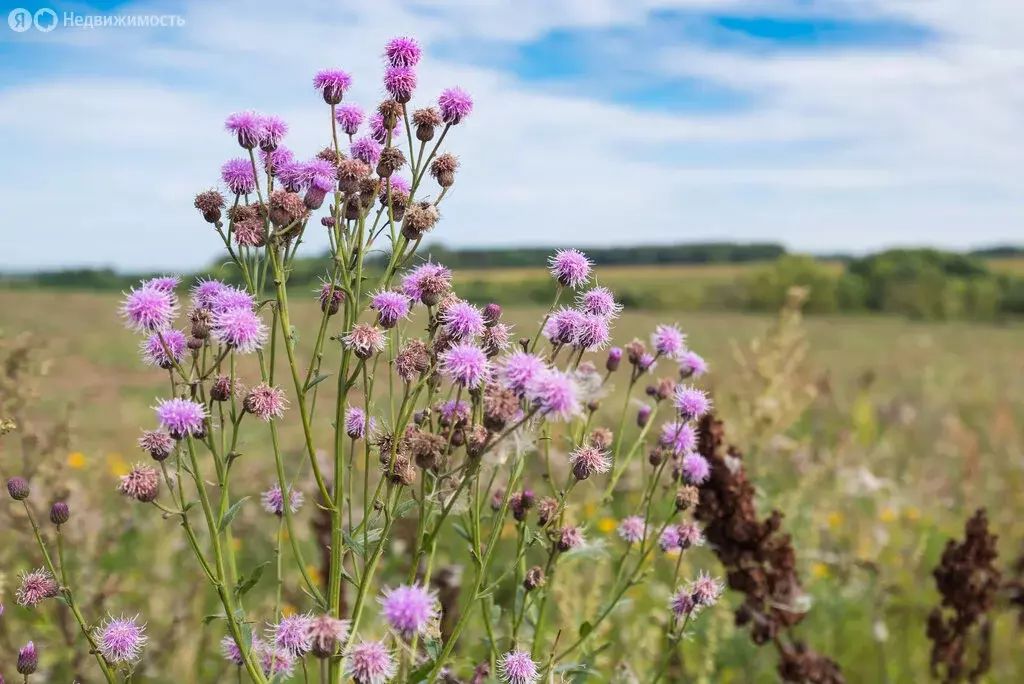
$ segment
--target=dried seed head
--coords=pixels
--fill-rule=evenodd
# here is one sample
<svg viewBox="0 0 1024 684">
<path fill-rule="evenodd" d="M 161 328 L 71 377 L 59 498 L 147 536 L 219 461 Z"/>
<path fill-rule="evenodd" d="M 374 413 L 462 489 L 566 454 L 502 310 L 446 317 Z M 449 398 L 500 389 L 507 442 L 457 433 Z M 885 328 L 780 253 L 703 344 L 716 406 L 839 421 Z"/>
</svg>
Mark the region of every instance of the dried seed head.
<svg viewBox="0 0 1024 684">
<path fill-rule="evenodd" d="M 280 227 L 289 225 L 299 220 L 307 214 L 307 208 L 302 198 L 297 193 L 284 190 L 276 190 L 271 194 L 269 216 L 271 222 Z"/>
<path fill-rule="evenodd" d="M 442 118 L 439 112 L 436 108 L 431 107 L 417 110 L 413 113 L 412 121 L 416 128 L 416 136 L 419 141 L 426 142 L 432 140 L 435 134 L 435 129 L 443 123 Z"/>
<path fill-rule="evenodd" d="M 400 148 L 394 147 L 388 147 L 382 151 L 381 155 L 376 168 L 377 174 L 383 178 L 388 177 L 403 167 L 406 163 L 406 158 Z"/>
<path fill-rule="evenodd" d="M 147 431 L 138 439 L 138 446 L 155 460 L 159 462 L 167 459 L 173 452 L 177 442 L 169 433 L 161 430 Z"/>
<path fill-rule="evenodd" d="M 685 511 L 696 506 L 699 502 L 699 490 L 695 487 L 691 485 L 687 485 L 677 490 L 675 497 L 675 506 L 677 511 Z"/>
<path fill-rule="evenodd" d="M 405 109 L 403 104 L 393 99 L 389 99 L 381 102 L 378 107 L 378 113 L 381 115 L 383 123 L 386 129 L 394 129 L 399 119 L 403 116 Z"/>
<path fill-rule="evenodd" d="M 410 206 L 406 211 L 403 223 L 403 235 L 410 240 L 418 239 L 431 230 L 440 218 L 439 212 L 436 206 L 429 202 L 419 202 Z"/>
<path fill-rule="evenodd" d="M 339 163 L 346 158 L 345 154 L 339 151 L 335 151 L 334 147 L 328 146 L 317 153 L 316 158 L 329 162 L 337 168 Z"/>
<path fill-rule="evenodd" d="M 546 497 L 539 502 L 538 507 L 538 522 L 543 527 L 548 525 L 558 511 L 559 506 L 556 500 L 550 497 Z"/>
<path fill-rule="evenodd" d="M 440 461 L 447 446 L 446 441 L 441 435 L 417 429 L 408 434 L 409 447 L 416 465 L 424 469 L 434 468 Z"/>
<path fill-rule="evenodd" d="M 593 430 L 589 438 L 590 444 L 599 449 L 606 450 L 612 445 L 613 439 L 613 432 L 609 428 L 603 427 L 598 427 Z"/>
<path fill-rule="evenodd" d="M 370 167 L 362 161 L 357 159 L 347 159 L 340 162 L 338 166 L 337 175 L 340 190 L 346 193 L 353 193 L 359 191 L 359 182 L 365 177 L 370 175 Z"/>
<path fill-rule="evenodd" d="M 531 591 L 544 585 L 546 580 L 543 569 L 539 566 L 532 566 L 527 572 L 523 584 L 526 591 Z"/>
<path fill-rule="evenodd" d="M 633 365 L 638 365 L 643 357 L 646 353 L 646 348 L 643 342 L 638 339 L 634 339 L 624 347 L 629 362 Z"/>
<path fill-rule="evenodd" d="M 220 220 L 222 214 L 221 211 L 225 204 L 223 196 L 217 190 L 208 190 L 197 195 L 194 201 L 194 205 L 200 212 L 203 216 L 204 220 L 209 223 L 213 224 Z"/>
<path fill-rule="evenodd" d="M 489 434 L 487 430 L 481 425 L 476 425 L 471 428 L 466 436 L 466 454 L 471 458 L 479 458 L 483 453 L 487 445 Z"/>
<path fill-rule="evenodd" d="M 448 188 L 454 184 L 455 174 L 459 164 L 457 158 L 450 154 L 443 154 L 436 157 L 430 166 L 430 173 L 442 188 Z"/>
<path fill-rule="evenodd" d="M 430 365 L 430 357 L 425 343 L 420 338 L 414 338 L 409 340 L 396 357 L 395 362 L 396 373 L 406 382 L 410 383 L 417 379 L 420 375 L 428 370 Z"/>
<path fill-rule="evenodd" d="M 201 340 L 206 339 L 209 335 L 213 316 L 212 311 L 206 308 L 195 308 L 189 314 L 189 318 L 191 325 L 191 336 Z"/>
<path fill-rule="evenodd" d="M 210 388 L 210 396 L 212 400 L 220 402 L 226 401 L 230 399 L 233 392 L 233 388 L 231 378 L 225 375 L 221 375 L 216 377 Z"/>
</svg>

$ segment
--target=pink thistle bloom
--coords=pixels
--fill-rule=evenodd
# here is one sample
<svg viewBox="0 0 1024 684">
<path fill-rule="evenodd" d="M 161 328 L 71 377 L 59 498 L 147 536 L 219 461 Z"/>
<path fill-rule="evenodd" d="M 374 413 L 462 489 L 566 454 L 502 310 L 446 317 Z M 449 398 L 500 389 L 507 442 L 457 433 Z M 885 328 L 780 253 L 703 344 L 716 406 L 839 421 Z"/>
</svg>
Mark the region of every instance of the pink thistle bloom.
<svg viewBox="0 0 1024 684">
<path fill-rule="evenodd" d="M 354 136 L 365 119 L 365 114 L 362 108 L 355 104 L 347 104 L 336 107 L 335 114 L 335 120 L 341 128 L 344 133 L 350 136 Z"/>
<path fill-rule="evenodd" d="M 696 606 L 690 593 L 685 589 L 681 588 L 669 598 L 669 604 L 670 608 L 675 615 L 679 617 L 684 617 L 693 613 L 696 608 Z"/>
<path fill-rule="evenodd" d="M 173 398 L 168 400 L 161 400 L 155 410 L 159 423 L 176 439 L 181 439 L 188 435 L 199 436 L 205 433 L 205 426 L 206 410 L 204 404 L 180 398 Z"/>
<path fill-rule="evenodd" d="M 654 356 L 650 354 L 643 354 L 639 360 L 638 367 L 641 372 L 646 372 L 652 370 L 656 365 L 656 360 Z"/>
<path fill-rule="evenodd" d="M 318 298 L 322 311 L 330 310 L 335 314 L 346 296 L 340 282 L 332 282 L 328 280 L 323 280 L 318 291 Z"/>
<path fill-rule="evenodd" d="M 692 351 L 686 351 L 682 356 L 680 366 L 680 372 L 686 377 L 699 377 L 705 374 L 708 370 L 708 364 L 701 356 Z"/>
<path fill-rule="evenodd" d="M 350 146 L 350 153 L 352 158 L 357 159 L 373 167 L 377 165 L 382 151 L 381 144 L 370 137 L 361 137 L 353 142 Z"/>
<path fill-rule="evenodd" d="M 159 494 L 159 477 L 157 471 L 152 467 L 142 464 L 136 464 L 127 475 L 121 476 L 117 490 L 127 497 L 143 503 L 148 503 L 156 500 Z"/>
<path fill-rule="evenodd" d="M 580 310 L 585 313 L 610 319 L 617 317 L 624 307 L 615 301 L 613 292 L 608 288 L 601 286 L 596 286 L 591 289 L 577 295 L 577 304 Z"/>
<path fill-rule="evenodd" d="M 450 426 L 469 419 L 470 406 L 464 401 L 454 399 L 445 402 L 440 406 L 439 411 L 442 426 Z"/>
<path fill-rule="evenodd" d="M 173 452 L 176 445 L 176 442 L 170 434 L 161 430 L 145 431 L 138 441 L 139 447 L 144 451 L 150 454 L 156 461 L 162 461 L 169 457 Z"/>
<path fill-rule="evenodd" d="M 283 390 L 265 383 L 261 383 L 249 390 L 243 401 L 243 406 L 246 411 L 267 422 L 273 419 L 282 417 L 287 404 Z"/>
<path fill-rule="evenodd" d="M 414 38 L 405 36 L 399 36 L 389 39 L 385 45 L 384 55 L 391 66 L 396 67 L 413 67 L 417 65 L 421 59 L 422 51 L 420 46 Z"/>
<path fill-rule="evenodd" d="M 245 149 L 251 150 L 257 147 L 262 141 L 264 134 L 263 117 L 255 111 L 244 111 L 230 114 L 225 121 L 225 130 L 236 135 L 239 145 Z"/>
<path fill-rule="evenodd" d="M 569 421 L 582 410 L 578 388 L 572 377 L 555 369 L 548 369 L 533 378 L 526 390 L 525 396 L 537 409 L 539 414 L 555 420 Z"/>
<path fill-rule="evenodd" d="M 576 249 L 557 250 L 555 254 L 549 259 L 550 271 L 553 277 L 563 286 L 575 289 L 585 284 L 589 281 L 591 269 L 593 264 L 584 253 Z"/>
<path fill-rule="evenodd" d="M 658 356 L 664 356 L 673 359 L 678 360 L 685 350 L 685 344 L 686 336 L 676 325 L 658 325 L 651 337 L 651 343 Z"/>
<path fill-rule="evenodd" d="M 180 277 L 176 276 L 161 276 L 142 281 L 141 287 L 153 289 L 173 294 L 180 283 Z"/>
<path fill-rule="evenodd" d="M 238 645 L 232 636 L 229 635 L 222 638 L 221 643 L 221 653 L 225 659 L 240 667 L 244 666 L 244 659 L 241 651 Z M 254 637 L 252 643 L 252 648 L 255 652 L 263 646 L 260 641 Z"/>
<path fill-rule="evenodd" d="M 603 315 L 585 314 L 577 325 L 572 343 L 575 347 L 588 351 L 596 351 L 604 348 L 610 343 L 611 337 L 608 321 Z"/>
<path fill-rule="evenodd" d="M 577 337 L 578 331 L 584 320 L 585 316 L 580 312 L 570 308 L 563 307 L 551 314 L 545 324 L 543 332 L 552 344 L 561 345 L 572 344 Z"/>
<path fill-rule="evenodd" d="M 673 402 L 678 411 L 681 418 L 690 421 L 698 419 L 710 410 L 712 403 L 705 392 L 692 386 L 681 385 L 676 388 L 673 398 Z"/>
<path fill-rule="evenodd" d="M 274 483 L 268 491 L 261 493 L 261 500 L 263 508 L 269 513 L 277 515 L 283 515 L 284 511 L 284 505 L 282 491 L 279 483 Z M 292 513 L 296 513 L 301 507 L 304 501 L 304 496 L 301 491 L 295 490 L 289 488 L 289 507 Z"/>
<path fill-rule="evenodd" d="M 701 530 L 696 524 L 690 523 L 677 525 L 679 535 L 680 547 L 684 550 L 696 546 L 703 546 L 705 540 Z"/>
<path fill-rule="evenodd" d="M 701 608 L 714 606 L 724 591 L 724 587 L 718 579 L 712 577 L 702 570 L 697 578 L 692 582 L 688 589 L 693 598 L 694 603 Z"/>
<path fill-rule="evenodd" d="M 194 308 L 199 308 L 212 309 L 214 301 L 223 291 L 230 288 L 223 282 L 211 279 L 209 280 L 198 280 L 191 290 L 191 295 Z"/>
<path fill-rule="evenodd" d="M 302 163 L 289 158 L 288 160 L 275 167 L 275 176 L 285 189 L 292 192 L 301 192 L 305 187 L 304 183 L 307 179 L 304 167 Z"/>
<path fill-rule="evenodd" d="M 133 289 L 127 293 L 120 310 L 129 327 L 139 332 L 153 332 L 168 329 L 177 314 L 178 305 L 173 293 L 150 287 L 143 287 L 139 289 Z"/>
<path fill-rule="evenodd" d="M 316 617 L 311 622 L 309 628 L 309 635 L 312 643 L 311 650 L 314 655 L 320 658 L 328 658 L 334 655 L 340 645 L 344 643 L 348 636 L 351 624 L 345 620 L 341 620 L 325 614 Z"/>
<path fill-rule="evenodd" d="M 442 265 L 433 263 L 427 262 L 410 271 L 402 280 L 402 289 L 413 301 L 420 301 L 429 306 L 436 304 L 444 293 L 450 289 L 452 276 L 451 271 Z"/>
<path fill-rule="evenodd" d="M 268 337 L 268 327 L 264 324 L 259 315 L 249 308 L 237 307 L 217 312 L 213 315 L 211 331 L 217 341 L 239 353 L 245 354 L 254 352 L 262 348 Z"/>
<path fill-rule="evenodd" d="M 378 327 L 364 323 L 356 323 L 348 334 L 341 338 L 344 346 L 354 351 L 357 357 L 365 360 L 382 351 L 386 343 L 386 333 Z"/>
<path fill-rule="evenodd" d="M 602 474 L 608 472 L 611 467 L 611 461 L 606 451 L 590 446 L 584 446 L 576 449 L 569 455 L 569 460 L 573 467 L 573 473 L 577 480 L 585 480 L 595 473 Z"/>
<path fill-rule="evenodd" d="M 662 427 L 659 439 L 661 444 L 676 454 L 684 454 L 690 452 L 695 448 L 697 441 L 697 435 L 695 429 L 687 423 L 677 421 L 665 423 Z"/>
<path fill-rule="evenodd" d="M 503 361 L 499 371 L 499 376 L 505 385 L 519 396 L 524 396 L 528 388 L 538 376 L 547 371 L 548 367 L 544 361 L 536 355 L 521 351 L 515 351 Z"/>
<path fill-rule="evenodd" d="M 559 551 L 564 552 L 582 546 L 585 542 L 581 529 L 575 526 L 568 525 L 561 528 L 557 545 Z"/>
<path fill-rule="evenodd" d="M 698 486 L 704 484 L 710 476 L 710 465 L 704 456 L 696 452 L 692 452 L 685 455 L 682 464 L 682 472 L 685 479 L 691 484 Z"/>
<path fill-rule="evenodd" d="M 276 675 L 282 675 L 282 680 L 286 680 L 291 677 L 295 662 L 295 658 L 286 651 L 276 649 L 266 644 L 261 644 L 259 651 L 260 660 L 264 674 L 268 677 L 273 677 Z"/>
<path fill-rule="evenodd" d="M 25 646 L 19 649 L 16 668 L 17 672 L 26 676 L 25 682 L 27 680 L 27 676 L 36 672 L 38 665 L 38 653 L 33 641 L 29 641 Z"/>
<path fill-rule="evenodd" d="M 312 639 L 310 633 L 310 629 L 312 622 L 312 615 L 295 614 L 284 617 L 275 625 L 270 625 L 268 632 L 268 637 L 277 650 L 285 652 L 292 656 L 299 658 L 305 655 L 312 647 Z"/>
<path fill-rule="evenodd" d="M 507 350 L 511 345 L 511 337 L 512 327 L 504 323 L 496 323 L 486 327 L 483 332 L 481 340 L 482 345 L 486 353 L 491 357 L 496 356 L 503 351 Z"/>
<path fill-rule="evenodd" d="M 286 165 L 295 161 L 294 155 L 292 151 L 284 146 L 280 146 L 270 151 L 261 150 L 260 155 L 261 160 L 266 170 L 277 176 L 280 169 Z"/>
<path fill-rule="evenodd" d="M 345 92 L 351 87 L 352 79 L 348 73 L 340 69 L 325 69 L 318 72 L 314 78 L 314 88 L 320 91 L 326 103 L 335 105 L 341 102 Z"/>
<path fill-rule="evenodd" d="M 279 144 L 287 134 L 288 130 L 288 126 L 286 122 L 279 117 L 272 115 L 265 115 L 260 117 L 260 121 L 262 132 L 260 143 L 262 151 L 272 151 L 278 148 Z"/>
<path fill-rule="evenodd" d="M 392 95 L 394 99 L 401 103 L 409 102 L 416 87 L 417 83 L 417 77 L 414 69 L 410 67 L 400 66 L 392 66 L 385 69 L 384 82 L 385 90 Z"/>
<path fill-rule="evenodd" d="M 408 180 L 396 174 L 393 174 L 382 181 L 379 196 L 383 203 L 387 203 L 388 190 L 389 186 L 392 196 L 400 194 L 407 196 L 411 193 L 411 186 Z"/>
<path fill-rule="evenodd" d="M 247 309 L 253 309 L 255 306 L 255 299 L 250 293 L 242 289 L 229 286 L 225 286 L 212 297 L 210 309 L 216 313 L 238 308 Z"/>
<path fill-rule="evenodd" d="M 445 310 L 440 317 L 443 324 L 445 336 L 454 341 L 464 341 L 476 337 L 484 331 L 485 325 L 482 313 L 480 309 L 466 302 L 458 302 Z"/>
<path fill-rule="evenodd" d="M 409 299 L 405 294 L 389 290 L 380 290 L 372 296 L 369 307 L 377 311 L 380 325 L 385 328 L 391 328 L 395 326 L 399 319 L 407 318 L 410 312 L 411 304 Z"/>
<path fill-rule="evenodd" d="M 629 543 L 636 543 L 642 541 L 644 537 L 646 526 L 644 519 L 639 516 L 631 516 L 622 520 L 617 528 L 617 532 L 621 539 Z"/>
<path fill-rule="evenodd" d="M 123 616 L 116 618 L 108 615 L 104 623 L 93 630 L 93 637 L 97 643 L 98 649 L 106 661 L 112 664 L 125 663 L 131 663 L 138 660 L 148 639 L 144 634 L 145 626 L 136 624 L 138 616 L 127 618 Z"/>
<path fill-rule="evenodd" d="M 501 680 L 507 684 L 534 684 L 540 679 L 540 675 L 537 664 L 533 661 L 529 653 L 525 651 L 513 650 L 504 654 L 498 662 L 498 669 Z"/>
<path fill-rule="evenodd" d="M 333 191 L 337 181 L 337 171 L 334 165 L 329 160 L 315 158 L 304 162 L 300 165 L 303 187 L 312 188 L 325 193 Z"/>
<path fill-rule="evenodd" d="M 447 125 L 455 125 L 459 123 L 471 114 L 473 107 L 473 101 L 470 95 L 464 90 L 458 87 L 453 87 L 443 91 L 439 97 L 438 104 L 442 119 Z"/>
<path fill-rule="evenodd" d="M 424 633 L 430 623 L 438 617 L 439 609 L 435 593 L 417 585 L 401 585 L 393 589 L 386 589 L 378 600 L 382 606 L 382 612 L 386 620 L 397 633 L 407 639 L 418 633 Z"/>
<path fill-rule="evenodd" d="M 396 673 L 396 664 L 393 656 L 383 642 L 372 642 L 362 641 L 349 649 L 346 654 L 345 671 L 346 676 L 352 678 L 355 684 L 384 684 L 394 677 Z"/>
<path fill-rule="evenodd" d="M 452 347 L 440 355 L 440 372 L 454 383 L 463 387 L 472 388 L 480 387 L 489 376 L 492 368 L 483 350 L 469 343 L 461 343 Z"/>
<path fill-rule="evenodd" d="M 345 415 L 345 426 L 346 434 L 352 439 L 361 439 L 366 435 L 367 427 L 367 417 L 365 411 L 361 408 L 354 406 L 348 406 Z M 371 438 L 376 432 L 377 427 L 375 418 L 371 416 L 369 419 L 369 434 Z"/>
<path fill-rule="evenodd" d="M 379 113 L 371 115 L 369 122 L 369 129 L 370 137 L 375 141 L 383 146 L 387 141 L 389 132 L 384 123 L 383 116 Z M 397 121 L 395 127 L 390 131 L 392 143 L 402 137 L 402 127 Z"/>
<path fill-rule="evenodd" d="M 665 552 L 681 549 L 681 542 L 678 525 L 669 525 L 662 533 L 659 539 L 659 547 Z"/>
<path fill-rule="evenodd" d="M 235 158 L 229 160 L 222 165 L 221 170 L 222 180 L 229 190 L 237 196 L 246 195 L 256 191 L 256 180 L 250 159 Z"/>
<path fill-rule="evenodd" d="M 183 332 L 176 330 L 167 330 L 161 333 L 155 333 L 141 343 L 140 348 L 143 360 L 148 365 L 158 367 L 167 370 L 183 359 L 187 346 L 187 338 Z"/>
<path fill-rule="evenodd" d="M 20 582 L 19 587 L 15 595 L 17 604 L 24 607 L 34 607 L 47 598 L 53 598 L 59 594 L 59 585 L 51 573 L 43 567 L 29 572 L 24 572 L 19 576 Z"/>
</svg>

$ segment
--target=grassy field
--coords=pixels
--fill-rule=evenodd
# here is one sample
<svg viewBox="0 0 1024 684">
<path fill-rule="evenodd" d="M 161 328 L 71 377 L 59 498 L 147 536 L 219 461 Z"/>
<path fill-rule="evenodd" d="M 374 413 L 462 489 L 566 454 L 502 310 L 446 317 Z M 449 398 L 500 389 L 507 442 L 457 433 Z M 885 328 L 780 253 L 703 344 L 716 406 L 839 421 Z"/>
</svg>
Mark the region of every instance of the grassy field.
<svg viewBox="0 0 1024 684">
<path fill-rule="evenodd" d="M 707 382 L 733 441 L 748 454 L 765 512 L 773 505 L 785 511 L 813 607 L 801 630 L 814 647 L 841 661 L 849 682 L 922 682 L 928 663 L 923 618 L 938 599 L 930 574 L 947 536 L 962 536 L 963 521 L 976 506 L 988 506 L 1007 568 L 1024 545 L 1024 430 L 1024 327 L 913 323 L 887 318 L 812 318 L 790 331 L 792 339 L 750 345 L 774 323 L 771 317 L 694 313 L 675 319 L 689 334 L 691 347 L 710 360 L 712 371 Z M 155 516 L 127 510 L 114 492 L 116 476 L 141 457 L 134 445 L 140 429 L 152 427 L 151 405 L 166 392 L 166 376 L 139 363 L 135 336 L 120 327 L 116 296 L 56 292 L 0 292 L 0 328 L 6 341 L 28 333 L 39 356 L 51 360 L 31 412 L 42 426 L 72 405 L 69 444 L 43 456 L 53 462 L 53 492 L 70 492 L 75 510 L 82 510 L 78 570 L 102 588 L 113 611 L 143 605 L 156 633 L 170 640 L 195 668 L 176 663 L 181 680 L 217 681 L 219 662 L 208 638 L 198 638 L 160 612 L 210 610 L 212 603 L 173 570 L 184 551 L 172 524 L 142 520 Z M 774 682 L 772 653 L 753 647 L 732 625 L 728 600 L 698 626 L 698 637 L 686 650 L 694 682 Z M 1007 613 L 996 622 L 993 682 L 1021 681 L 1019 654 L 1024 644 Z M 246 433 L 241 446 L 246 458 L 238 494 L 258 494 L 273 477 L 262 434 Z M 617 279 L 677 279 L 681 272 L 711 278 L 735 278 L 736 267 L 673 269 L 600 269 L 599 281 L 613 287 Z M 611 658 L 634 657 L 655 648 L 649 620 L 624 620 Z M 647 334 L 666 317 L 638 312 L 624 314 L 615 332 L 618 344 Z M 320 313 L 314 302 L 296 303 L 293 323 L 300 332 L 299 354 L 304 355 Z M 597 487 L 574 515 L 596 522 L 590 536 L 610 537 L 612 512 L 597 509 Z M 282 423 L 282 440 L 289 452 L 300 452 L 300 430 L 293 411 Z M 26 445 L 9 439 L 0 442 L 0 460 L 6 477 Z M 543 314 L 538 308 L 506 311 L 519 330 L 532 331 Z M 561 596 L 560 611 L 565 621 L 600 597 Z M 27 565 L 6 543 L 0 568 L 10 575 Z M 273 534 L 242 552 L 244 561 L 266 558 Z M 661 606 L 665 596 L 656 585 L 651 596 L 636 596 L 637 605 Z M 101 568 L 136 567 L 118 586 Z M 520 278 L 523 273 L 461 273 L 459 278 Z M 13 640 L 0 627 L 0 662 L 7 662 Z M 294 581 L 284 587 L 286 600 L 301 607 L 303 598 Z M 106 528 L 84 512 L 88 504 L 104 507 Z M 702 551 L 686 567 L 713 567 L 713 557 Z M 14 609 L 4 619 L 24 620 L 42 630 L 42 618 L 30 618 Z M 238 518 L 241 528 L 258 525 L 259 513 L 251 511 Z M 322 410 L 315 431 L 326 439 L 330 420 Z M 584 572 L 597 577 L 610 571 L 604 559 Z M 332 382 L 326 382 L 317 401 L 332 405 Z M 604 401 L 618 407 L 624 399 L 621 384 Z M 157 534 L 174 542 L 157 548 L 145 539 Z M 124 535 L 134 535 L 126 556 Z"/>
</svg>

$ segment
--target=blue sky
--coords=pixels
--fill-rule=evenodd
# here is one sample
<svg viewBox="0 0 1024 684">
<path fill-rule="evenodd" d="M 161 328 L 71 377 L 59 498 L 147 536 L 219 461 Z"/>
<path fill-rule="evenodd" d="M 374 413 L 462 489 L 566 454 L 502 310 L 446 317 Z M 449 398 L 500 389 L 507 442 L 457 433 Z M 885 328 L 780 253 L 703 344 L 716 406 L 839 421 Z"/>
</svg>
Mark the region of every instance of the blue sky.
<svg viewBox="0 0 1024 684">
<path fill-rule="evenodd" d="M 217 255 L 217 244 L 190 205 L 195 192 L 217 184 L 219 164 L 239 151 L 221 125 L 231 111 L 253 108 L 287 117 L 293 127 L 287 142 L 299 156 L 312 156 L 329 135 L 325 107 L 309 86 L 313 72 L 324 66 L 343 66 L 357 79 L 352 97 L 369 109 L 380 99 L 381 45 L 392 34 L 415 34 L 426 47 L 415 104 L 428 104 L 444 86 L 459 84 L 474 93 L 476 110 L 447 143 L 463 165 L 434 239 L 450 245 L 599 245 L 716 240 L 778 240 L 797 250 L 858 252 L 892 245 L 929 244 L 959 248 L 1024 240 L 1024 141 L 1024 9 L 1010 0 L 968 3 L 955 0 L 439 0 L 320 1 L 297 3 L 180 1 L 138 3 L 7 3 L 3 10 L 51 8 L 63 14 L 180 15 L 185 25 L 165 28 L 57 28 L 49 33 L 0 29 L 0 118 L 8 163 L 0 166 L 0 269 L 109 265 L 124 269 L 197 267 Z M 311 248 L 325 244 L 312 234 Z"/>
</svg>

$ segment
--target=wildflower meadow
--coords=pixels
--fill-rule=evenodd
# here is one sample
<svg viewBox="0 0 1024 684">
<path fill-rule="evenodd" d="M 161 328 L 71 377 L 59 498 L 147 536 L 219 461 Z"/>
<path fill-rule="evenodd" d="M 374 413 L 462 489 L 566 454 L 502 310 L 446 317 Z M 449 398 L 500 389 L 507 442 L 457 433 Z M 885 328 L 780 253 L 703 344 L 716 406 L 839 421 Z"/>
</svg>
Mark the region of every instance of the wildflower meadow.
<svg viewBox="0 0 1024 684">
<path fill-rule="evenodd" d="M 583 250 L 557 249 L 542 264 L 549 307 L 524 308 L 460 298 L 459 275 L 431 256 L 424 241 L 443 233 L 445 206 L 458 200 L 460 129 L 475 123 L 472 94 L 456 87 L 425 95 L 416 88 L 421 49 L 414 38 L 397 37 L 383 45 L 383 101 L 366 110 L 345 97 L 355 76 L 333 67 L 313 75 L 308 106 L 323 109 L 323 150 L 290 150 L 288 121 L 249 110 L 226 116 L 223 167 L 196 181 L 194 236 L 222 249 L 231 277 L 154 277 L 112 297 L 3 292 L 2 347 L 0 470 L 6 483 L 0 574 L 0 682 L 505 682 L 816 682 L 1016 681 L 1022 672 L 1024 601 L 1021 510 L 1024 337 L 1019 328 L 961 324 L 932 328 L 883 319 L 826 329 L 801 317 L 808 292 L 795 287 L 776 316 L 653 315 L 626 309 Z M 290 271 L 309 231 L 325 232 L 331 244 L 318 288 L 289 286 Z M 59 349 L 60 325 L 83 315 L 81 334 Z M 61 304 L 69 314 L 30 324 L 28 315 Z M 70 369 L 68 359 L 89 357 L 99 365 Z"/>
</svg>

